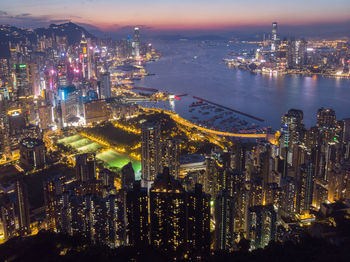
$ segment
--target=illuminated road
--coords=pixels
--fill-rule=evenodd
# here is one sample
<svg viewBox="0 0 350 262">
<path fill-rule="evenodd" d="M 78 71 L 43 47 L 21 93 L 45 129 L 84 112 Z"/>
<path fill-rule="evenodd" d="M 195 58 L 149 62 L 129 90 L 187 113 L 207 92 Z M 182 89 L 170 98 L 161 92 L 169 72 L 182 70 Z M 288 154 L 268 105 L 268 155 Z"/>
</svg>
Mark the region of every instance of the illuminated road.
<svg viewBox="0 0 350 262">
<path fill-rule="evenodd" d="M 234 133 L 219 131 L 214 130 L 205 128 L 197 125 L 189 121 L 184 119 L 177 114 L 174 113 L 170 111 L 159 109 L 148 108 L 142 107 L 143 110 L 147 111 L 151 111 L 162 112 L 169 115 L 174 121 L 190 128 L 194 128 L 200 131 L 220 136 L 238 137 L 241 138 L 262 138 L 267 139 L 268 134 L 263 134 L 265 133 L 259 134 L 250 134 Z"/>
</svg>

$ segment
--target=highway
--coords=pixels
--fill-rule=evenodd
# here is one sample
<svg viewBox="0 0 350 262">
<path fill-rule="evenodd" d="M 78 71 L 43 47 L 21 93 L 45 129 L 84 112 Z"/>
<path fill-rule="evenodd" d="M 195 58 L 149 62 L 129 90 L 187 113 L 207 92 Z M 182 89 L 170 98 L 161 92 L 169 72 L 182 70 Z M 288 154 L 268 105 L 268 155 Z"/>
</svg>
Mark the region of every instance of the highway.
<svg viewBox="0 0 350 262">
<path fill-rule="evenodd" d="M 170 111 L 159 109 L 148 108 L 142 107 L 143 110 L 147 111 L 151 111 L 162 112 L 168 114 L 174 121 L 190 128 L 194 128 L 200 131 L 220 136 L 236 137 L 241 138 L 260 138 L 267 139 L 268 135 L 263 133 L 261 134 L 248 134 L 234 133 L 219 131 L 214 130 L 202 127 L 195 124 L 189 121 L 184 119 L 177 114 Z"/>
</svg>

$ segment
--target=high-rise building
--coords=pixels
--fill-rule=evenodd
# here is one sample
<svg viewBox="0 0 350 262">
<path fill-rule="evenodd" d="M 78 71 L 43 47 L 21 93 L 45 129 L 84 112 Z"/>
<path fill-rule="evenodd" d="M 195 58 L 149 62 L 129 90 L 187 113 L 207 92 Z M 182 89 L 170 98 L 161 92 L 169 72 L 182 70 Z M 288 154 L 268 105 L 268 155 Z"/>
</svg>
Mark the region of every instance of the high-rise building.
<svg viewBox="0 0 350 262">
<path fill-rule="evenodd" d="M 312 203 L 313 196 L 314 182 L 314 172 L 312 163 L 310 162 L 311 163 L 304 164 L 300 166 L 299 173 L 297 180 L 298 186 L 298 191 L 296 197 L 297 197 L 296 202 L 296 211 L 300 214 L 302 214 L 309 211 L 311 207 Z"/>
<path fill-rule="evenodd" d="M 234 214 L 235 206 L 234 198 L 228 194 L 229 193 L 225 190 L 219 192 L 216 198 L 215 205 L 215 244 L 214 248 L 217 250 L 232 250 L 234 243 Z"/>
<path fill-rule="evenodd" d="M 83 78 L 88 79 L 90 79 L 90 70 L 89 70 L 91 65 L 89 64 L 90 60 L 89 53 L 90 55 L 88 44 L 88 40 L 86 39 L 84 34 L 83 33 L 82 38 L 80 44 L 80 62 L 82 66 L 82 70 Z"/>
<path fill-rule="evenodd" d="M 260 205 L 261 206 L 254 206 L 249 208 L 248 213 L 248 237 L 251 241 L 251 248 L 254 249 L 263 248 L 268 245 L 269 242 L 276 239 L 276 231 L 277 213 L 273 205 L 268 205 L 264 206 Z"/>
<path fill-rule="evenodd" d="M 326 109 L 322 107 L 323 108 L 318 109 L 317 116 L 317 127 L 325 127 L 329 126 L 331 127 L 336 125 L 336 115 L 334 110 L 330 109 Z"/>
<path fill-rule="evenodd" d="M 19 232 L 21 235 L 25 235 L 30 234 L 31 230 L 30 226 L 29 205 L 27 190 L 26 186 L 23 180 L 24 179 L 20 179 L 15 182 L 15 184 L 16 206 L 18 219 L 19 228 Z"/>
<path fill-rule="evenodd" d="M 105 72 L 101 74 L 100 83 L 100 97 L 101 99 L 110 98 L 111 96 L 111 87 L 110 72 Z"/>
<path fill-rule="evenodd" d="M 126 197 L 126 205 L 127 225 L 127 233 L 128 243 L 135 246 L 140 247 L 149 245 L 149 228 L 150 224 L 149 219 L 149 199 L 147 193 L 147 188 L 142 188 L 140 181 L 136 181 L 133 186 L 133 188 L 128 189 Z"/>
<path fill-rule="evenodd" d="M 157 122 L 143 122 L 141 129 L 141 154 L 142 174 L 142 178 L 143 186 L 149 188 L 156 177 L 161 170 L 161 135 L 160 124 Z"/>
<path fill-rule="evenodd" d="M 46 162 L 46 148 L 44 143 L 41 139 L 31 138 L 24 138 L 20 143 L 20 164 L 26 169 L 37 169 L 42 168 L 45 166 Z"/>
<path fill-rule="evenodd" d="M 84 104 L 84 112 L 85 122 L 88 123 L 96 122 L 101 121 L 105 121 L 109 119 L 109 115 L 107 109 L 107 105 L 105 101 L 101 100 L 92 100 L 94 101 L 89 101 L 85 103 Z"/>
<path fill-rule="evenodd" d="M 58 195 L 61 195 L 65 190 L 65 176 L 58 176 L 44 182 L 44 198 L 45 202 L 46 216 L 47 228 L 48 230 L 57 231 L 57 226 L 58 218 L 57 220 L 58 208 Z"/>
<path fill-rule="evenodd" d="M 39 69 L 37 64 L 35 63 L 29 63 L 27 64 L 28 68 L 28 74 L 29 86 L 28 86 L 30 94 L 27 95 L 31 95 L 38 96 L 42 94 L 40 94 L 39 83 Z"/>
<path fill-rule="evenodd" d="M 186 194 L 179 181 L 174 179 L 169 173 L 168 169 L 165 167 L 163 173 L 158 176 L 151 188 L 150 193 L 150 221 L 151 225 L 150 236 L 150 241 L 152 245 L 168 252 L 176 251 L 186 243 Z"/>
<path fill-rule="evenodd" d="M 303 142 L 305 130 L 303 123 L 303 111 L 295 109 L 291 109 L 281 118 L 281 132 L 282 134 L 280 138 L 281 139 L 280 144 L 280 156 L 283 160 L 282 177 L 286 177 L 288 174 L 288 166 L 292 164 L 293 154 L 293 146 L 298 145 Z"/>
<path fill-rule="evenodd" d="M 277 47 L 277 39 L 278 41 L 277 31 L 278 29 L 277 22 L 273 22 L 272 25 L 272 37 L 271 42 L 272 40 L 271 45 L 271 51 L 276 51 Z"/>
<path fill-rule="evenodd" d="M 52 110 L 51 106 L 47 105 L 43 106 L 40 106 L 38 110 L 39 112 L 39 124 L 41 129 L 46 130 L 47 130 L 52 122 Z"/>
<path fill-rule="evenodd" d="M 170 174 L 176 178 L 178 178 L 180 170 L 180 145 L 178 140 L 174 139 L 167 139 L 163 144 L 163 151 L 162 158 L 163 166 L 167 166 L 169 169 Z"/>
<path fill-rule="evenodd" d="M 296 212 L 296 202 L 297 190 L 297 186 L 296 182 L 294 178 L 288 176 L 288 177 L 281 179 L 281 187 L 283 192 L 282 199 L 281 212 L 282 210 L 285 217 L 289 217 L 293 218 Z"/>
<path fill-rule="evenodd" d="M 132 188 L 133 185 L 135 181 L 135 173 L 131 162 L 128 163 L 128 164 L 122 167 L 121 172 L 121 180 L 122 188 Z"/>
<path fill-rule="evenodd" d="M 68 123 L 77 121 L 77 118 L 80 114 L 79 106 L 78 102 L 79 96 L 79 92 L 75 86 L 68 86 L 66 87 L 60 87 L 59 90 L 60 100 L 61 104 L 62 116 L 63 125 L 66 126 Z"/>
<path fill-rule="evenodd" d="M 133 48 L 134 53 L 132 54 L 134 54 L 134 58 L 138 60 L 139 58 L 140 60 L 140 46 L 139 31 L 139 27 L 135 27 L 134 30 Z"/>
<path fill-rule="evenodd" d="M 210 248 L 210 195 L 206 194 L 202 191 L 202 185 L 196 183 L 194 190 L 187 193 L 187 231 L 186 235 L 188 247 L 191 251 L 192 250 L 195 254 L 197 250 L 202 255 L 209 252 Z"/>
<path fill-rule="evenodd" d="M 14 89 L 16 93 L 17 97 L 22 97 L 20 98 L 26 97 L 32 95 L 32 88 L 29 84 L 29 69 L 27 65 L 28 64 L 16 64 L 14 67 L 15 74 Z"/>
<path fill-rule="evenodd" d="M 302 40 L 292 40 L 288 42 L 287 60 L 289 69 L 290 68 L 299 68 L 305 65 L 307 56 L 306 55 L 306 41 Z"/>
<path fill-rule="evenodd" d="M 96 154 L 90 154 L 86 153 L 84 154 L 80 154 L 75 156 L 76 164 L 75 168 L 76 170 L 76 179 L 77 181 L 86 182 L 90 181 L 95 180 L 96 176 L 95 155 Z"/>
<path fill-rule="evenodd" d="M 317 127 L 319 131 L 320 137 L 322 143 L 331 143 L 338 142 L 341 130 L 337 121 L 335 111 L 331 109 L 326 109 L 322 107 L 318 110 L 317 115 Z"/>
<path fill-rule="evenodd" d="M 14 202 L 10 199 L 8 195 L 4 193 L 0 193 L 0 223 L 2 226 L 2 238 L 5 242 L 6 241 L 16 235 L 16 224 L 15 207 Z"/>
<path fill-rule="evenodd" d="M 342 129 L 343 127 L 342 132 L 343 130 L 342 135 L 342 139 L 343 143 L 348 142 L 350 141 L 350 118 L 346 118 L 348 119 L 343 119 L 342 122 Z"/>
</svg>

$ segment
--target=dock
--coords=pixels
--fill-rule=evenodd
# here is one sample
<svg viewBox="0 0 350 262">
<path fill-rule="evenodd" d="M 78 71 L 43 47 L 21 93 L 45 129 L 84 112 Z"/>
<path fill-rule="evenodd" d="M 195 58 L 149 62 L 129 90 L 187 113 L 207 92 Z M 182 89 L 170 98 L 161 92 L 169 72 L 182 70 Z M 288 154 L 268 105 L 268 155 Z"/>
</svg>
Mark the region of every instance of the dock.
<svg viewBox="0 0 350 262">
<path fill-rule="evenodd" d="M 209 104 L 211 104 L 224 109 L 231 111 L 236 113 L 250 118 L 256 120 L 260 122 L 264 122 L 264 119 L 262 119 L 258 117 L 242 112 L 225 106 L 210 101 L 196 96 L 193 96 L 194 99 L 200 100 L 205 102 Z"/>
</svg>

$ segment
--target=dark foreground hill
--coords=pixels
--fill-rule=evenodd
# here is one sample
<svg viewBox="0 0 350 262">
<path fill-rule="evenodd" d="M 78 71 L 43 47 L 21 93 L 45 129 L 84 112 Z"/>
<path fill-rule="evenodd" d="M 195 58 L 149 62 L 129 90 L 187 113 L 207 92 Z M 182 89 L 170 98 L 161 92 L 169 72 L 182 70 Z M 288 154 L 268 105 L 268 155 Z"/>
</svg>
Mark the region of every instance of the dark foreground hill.
<svg viewBox="0 0 350 262">
<path fill-rule="evenodd" d="M 92 244 L 91 242 L 81 237 L 73 237 L 62 234 L 57 234 L 44 231 L 35 236 L 24 238 L 16 238 L 12 239 L 0 246 L 0 261 L 75 261 L 135 261 L 139 262 L 148 261 L 158 262 L 159 261 L 171 261 L 169 255 L 161 252 L 153 247 L 138 248 L 132 247 L 121 247 L 114 249 L 104 246 Z M 326 241 L 307 237 L 305 237 L 297 244 L 289 242 L 282 245 L 273 243 L 264 249 L 258 250 L 251 252 L 247 252 L 243 246 L 240 251 L 231 253 L 221 252 L 217 252 L 203 258 L 199 261 L 223 261 L 246 262 L 255 261 L 262 262 L 266 261 L 271 262 L 307 261 L 328 262 L 334 261 L 341 262 L 350 261 L 350 247 L 348 241 L 339 246 L 330 245 Z M 178 256 L 177 261 L 188 261 L 179 257 Z"/>
</svg>

